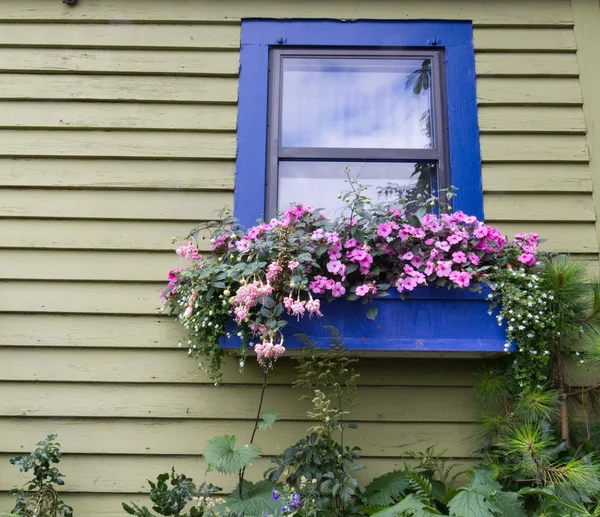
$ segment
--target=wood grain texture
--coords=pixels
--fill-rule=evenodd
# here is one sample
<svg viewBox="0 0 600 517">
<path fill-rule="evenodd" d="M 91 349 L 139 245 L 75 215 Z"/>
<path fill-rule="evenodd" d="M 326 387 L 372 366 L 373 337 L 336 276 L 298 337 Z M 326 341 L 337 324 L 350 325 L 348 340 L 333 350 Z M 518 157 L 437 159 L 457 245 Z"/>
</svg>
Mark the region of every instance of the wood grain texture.
<svg viewBox="0 0 600 517">
<path fill-rule="evenodd" d="M 120 189 L 134 189 L 213 190 L 234 190 L 235 161 L 213 161 L 207 160 L 195 161 L 110 160 L 27 158 L 29 159 L 0 159 L 0 185 L 4 187 L 28 187 Z"/>
<path fill-rule="evenodd" d="M 521 133 L 535 132 L 540 133 L 585 133 L 586 129 L 585 121 L 581 107 L 513 106 L 480 106 L 478 113 L 480 131 L 486 133 L 502 132 Z"/>
<path fill-rule="evenodd" d="M 527 135 L 489 134 L 483 134 L 480 138 L 482 162 L 521 162 L 525 161 L 552 162 L 588 162 L 589 156 L 585 136 L 581 135 L 541 135 L 531 134 Z"/>
<path fill-rule="evenodd" d="M 577 56 L 580 65 L 581 73 L 580 81 L 584 100 L 584 111 L 588 132 L 586 136 L 590 154 L 590 168 L 592 181 L 594 189 L 594 203 L 596 212 L 600 214 L 600 132 L 597 127 L 600 116 L 600 104 L 597 95 L 600 78 L 600 66 L 596 55 L 596 51 L 600 42 L 600 5 L 596 2 L 587 2 L 583 0 L 573 0 L 572 5 L 573 14 L 576 21 L 574 31 L 578 47 Z M 596 221 L 596 228 L 597 239 L 600 243 L 600 222 Z"/>
<path fill-rule="evenodd" d="M 168 455 L 202 455 L 207 441 L 216 436 L 224 434 L 237 435 L 242 439 L 251 435 L 253 423 L 242 421 L 210 420 L 174 420 L 166 421 L 147 419 L 130 420 L 92 419 L 48 419 L 33 418 L 27 419 L 0 419 L 0 434 L 4 437 L 0 446 L 0 453 L 19 453 L 35 443 L 50 430 L 59 436 L 63 454 L 100 454 L 108 452 L 112 454 Z M 364 423 L 355 431 L 349 431 L 345 438 L 362 449 L 361 456 L 397 457 L 408 451 L 422 451 L 444 435 L 445 455 L 453 457 L 467 457 L 473 455 L 474 447 L 465 438 L 476 435 L 478 424 L 460 423 L 423 424 L 419 423 Z M 308 421 L 278 422 L 267 432 L 258 433 L 256 442 L 264 455 L 276 455 L 289 445 L 304 437 L 312 423 Z"/>
<path fill-rule="evenodd" d="M 497 51 L 511 50 L 520 51 L 573 51 L 577 49 L 572 28 L 542 28 L 538 27 L 528 28 L 508 28 L 494 27 L 492 28 L 475 28 L 474 33 L 474 44 L 476 50 Z"/>
<path fill-rule="evenodd" d="M 361 18 L 384 19 L 462 19 L 473 20 L 476 25 L 528 25 L 571 26 L 572 16 L 568 0 L 530 0 L 526 2 L 511 0 L 490 3 L 479 0 L 463 0 L 459 3 L 451 3 L 444 0 L 408 0 L 402 3 L 402 9 L 391 9 L 387 2 L 364 2 L 360 0 L 333 0 L 323 3 L 318 0 L 307 0 L 299 4 L 292 2 L 282 2 L 274 3 L 267 1 L 249 3 L 245 0 L 229 0 L 225 3 L 217 0 L 181 0 L 176 4 L 166 4 L 158 0 L 138 0 L 134 3 L 122 3 L 117 0 L 89 0 L 84 8 L 73 9 L 63 6 L 48 5 L 44 0 L 29 0 L 25 7 L 19 0 L 3 0 L 3 8 L 0 14 L 0 20 L 11 21 L 21 20 L 34 21 L 106 21 L 112 19 L 151 22 L 180 21 L 189 23 L 206 21 L 221 22 L 236 22 L 246 17 L 259 18 L 329 18 L 349 20 Z"/>
<path fill-rule="evenodd" d="M 512 78 L 480 77 L 477 82 L 477 97 L 479 105 L 509 105 L 514 104 L 551 105 L 555 104 L 562 105 L 582 105 L 582 98 L 578 80 L 574 78 Z"/>
<path fill-rule="evenodd" d="M 85 281 L 139 281 L 144 282 L 151 281 L 158 282 L 164 280 L 167 272 L 171 269 L 185 266 L 173 252 L 150 253 L 144 252 L 65 251 L 27 250 L 0 250 L 0 280 L 19 279 Z"/>
<path fill-rule="evenodd" d="M 558 76 L 569 77 L 577 77 L 579 71 L 575 53 L 533 53 L 478 52 L 476 56 L 476 73 L 480 76 L 517 76 L 540 77 Z"/>
<path fill-rule="evenodd" d="M 161 304 L 159 298 L 160 290 L 164 288 L 164 283 L 132 283 L 124 284 L 114 283 L 56 282 L 43 282 L 1 281 L 0 288 L 4 292 L 0 305 L 0 311 L 13 312 L 72 313 L 129 314 L 133 315 L 140 314 L 154 315 L 158 314 Z"/>
<path fill-rule="evenodd" d="M 125 338 L 112 338 L 119 328 L 108 332 L 111 338 L 98 336 L 103 322 L 90 322 L 88 336 L 81 333 L 74 347 L 68 343 L 75 340 L 68 337 L 59 340 L 55 328 L 58 324 L 51 321 L 48 334 L 59 342 L 50 344 L 46 335 L 40 336 L 34 346 L 23 342 L 42 330 L 38 326 L 31 329 L 20 326 L 15 329 L 9 328 L 11 346 L 0 350 L 0 381 L 125 383 L 148 384 L 213 384 L 194 358 L 188 357 L 186 341 L 182 336 L 183 332 L 172 318 L 163 318 L 163 328 L 157 329 L 160 334 L 154 336 L 154 343 L 148 344 L 152 337 L 148 335 L 157 325 L 145 318 L 136 318 L 136 326 L 139 336 L 130 336 L 126 348 L 121 347 Z M 359 360 L 353 367 L 360 374 L 359 385 L 364 386 L 449 386 L 470 387 L 474 383 L 476 370 L 484 363 L 480 360 L 458 359 L 405 359 L 389 358 L 385 361 L 367 357 Z M 262 385 L 263 373 L 254 359 L 250 360 L 240 374 L 238 361 L 232 357 L 224 360 L 224 384 Z M 297 377 L 295 360 L 285 356 L 268 376 L 270 385 L 290 385 Z M 39 316 L 1 315 L 0 320 L 14 326 L 45 321 Z M 81 316 L 70 316 L 66 326 L 73 328 Z M 133 322 L 126 320 L 124 333 L 128 334 Z M 14 367 L 25 363 L 31 366 L 26 369 Z M 46 316 L 45 320 L 61 318 L 58 316 Z M 164 349 L 149 348 L 160 344 Z M 178 348 L 177 341 L 183 341 L 183 346 Z M 51 363 L 57 366 L 51 369 L 46 366 Z M 94 317 L 99 319 L 111 317 Z"/>
<path fill-rule="evenodd" d="M 93 249 L 104 250 L 151 251 L 171 251 L 175 248 L 171 242 L 174 237 L 187 235 L 196 221 L 174 222 L 125 221 L 66 220 L 22 219 L 0 219 L 0 235 L 2 235 L 1 247 L 8 248 L 64 249 L 89 250 Z M 208 241 L 200 241 L 200 248 L 203 252 L 208 249 Z"/>
<path fill-rule="evenodd" d="M 182 472 L 196 480 L 206 480 L 222 488 L 227 492 L 233 491 L 236 476 L 228 476 L 212 473 L 206 474 L 206 465 L 203 459 L 194 457 L 175 457 L 171 458 L 155 457 L 136 457 L 100 455 L 64 456 L 60 464 L 66 483 L 60 492 L 68 494 L 65 499 L 73 492 L 94 493 L 147 493 L 149 489 L 147 479 L 155 479 L 156 475 L 163 472 L 170 472 L 173 465 L 176 472 Z M 358 472 L 356 477 L 363 486 L 373 478 L 392 470 L 404 468 L 404 459 L 382 459 L 366 458 L 362 463 L 366 468 Z M 26 475 L 14 475 L 15 467 L 7 463 L 11 455 L 0 455 L 0 490 L 7 490 L 26 481 Z M 257 481 L 262 479 L 263 472 L 272 466 L 270 458 L 261 458 L 254 462 L 252 467 L 246 469 L 247 479 Z M 473 463 L 467 460 L 459 462 L 463 470 Z M 146 497 L 144 504 L 152 506 Z"/>
<path fill-rule="evenodd" d="M 24 24 L 14 23 L 2 23 L 0 27 L 0 46 L 23 47 L 85 48 L 160 49 L 239 49 L 240 41 L 240 25 L 223 25 L 201 24 L 192 25 L 178 24 L 174 25 L 148 24 L 141 25 L 117 24 L 76 25 L 67 23 Z"/>
<path fill-rule="evenodd" d="M 561 164 L 551 163 L 547 164 L 523 163 L 486 163 L 482 168 L 482 173 L 484 196 L 484 202 L 487 193 L 498 192 L 535 192 L 539 193 L 550 192 L 560 193 L 565 192 L 592 192 L 592 185 L 589 167 L 587 164 Z"/>
<path fill-rule="evenodd" d="M 0 216 L 11 217 L 93 219 L 126 219 L 173 220 L 214 219 L 218 217 L 217 212 L 227 206 L 232 207 L 234 198 L 231 193 L 223 192 L 135 191 L 81 190 L 7 189 L 0 189 Z"/>
<path fill-rule="evenodd" d="M 22 72 L 48 74 L 65 73 L 107 74 L 166 75 L 226 76 L 235 77 L 239 71 L 239 53 L 235 51 L 218 51 L 204 50 L 200 51 L 154 50 L 100 50 L 54 49 L 4 48 L 0 47 L 0 72 Z"/>
<path fill-rule="evenodd" d="M 135 102 L 155 102 L 218 103 L 235 104 L 237 100 L 237 78 L 144 76 L 60 75 L 25 74 L 0 74 L 0 99 L 23 100 L 94 100 L 118 102 L 122 101 Z"/>
<path fill-rule="evenodd" d="M 496 221 L 520 221 L 524 222 L 533 221 L 549 222 L 553 221 L 560 222 L 580 222 L 585 221 L 594 222 L 596 218 L 592 196 L 588 194 L 536 194 L 529 194 L 512 193 L 508 194 L 489 194 L 484 199 L 484 209 L 487 218 Z"/>
<path fill-rule="evenodd" d="M 191 133 L 111 131 L 87 131 L 83 132 L 36 130 L 0 130 L 0 156 L 11 157 L 94 157 L 111 158 L 116 157 L 139 158 L 185 158 L 230 159 L 235 158 L 236 150 L 235 135 L 227 133 Z"/>
<path fill-rule="evenodd" d="M 218 415 L 219 419 L 254 420 L 260 386 L 200 386 L 100 384 L 41 383 L 0 383 L 0 416 L 75 417 L 109 417 L 199 419 L 211 419 Z M 451 387 L 365 387 L 358 389 L 358 398 L 352 414 L 355 421 L 387 422 L 475 422 L 475 402 L 471 388 Z M 296 402 L 303 392 L 286 386 L 271 386 L 265 393 L 264 407 L 275 410 L 281 420 L 305 420 L 306 407 Z"/>
<path fill-rule="evenodd" d="M 548 241 L 541 244 L 540 249 L 547 251 L 558 252 L 580 253 L 584 254 L 591 253 L 598 253 L 598 243 L 595 232 L 595 225 L 592 223 L 568 223 L 520 222 L 516 223 L 496 221 L 490 218 L 486 218 L 487 223 L 499 227 L 501 231 L 511 237 L 520 232 L 535 232 Z"/>
<path fill-rule="evenodd" d="M 223 105 L 193 105 L 124 103 L 64 102 L 22 102 L 6 101 L 0 103 L 0 111 L 2 115 L 0 122 L 0 128 L 78 129 L 147 130 L 235 131 L 236 125 L 237 110 L 235 106 Z"/>
</svg>

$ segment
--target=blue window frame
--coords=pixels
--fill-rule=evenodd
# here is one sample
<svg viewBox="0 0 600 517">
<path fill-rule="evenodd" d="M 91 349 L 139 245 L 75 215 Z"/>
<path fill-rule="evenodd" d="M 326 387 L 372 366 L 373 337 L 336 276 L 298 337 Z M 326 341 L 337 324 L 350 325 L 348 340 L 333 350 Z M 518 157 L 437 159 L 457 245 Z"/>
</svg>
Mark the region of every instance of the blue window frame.
<svg viewBox="0 0 600 517">
<path fill-rule="evenodd" d="M 403 48 L 407 50 L 441 48 L 445 59 L 445 90 L 449 173 L 451 184 L 458 188 L 458 195 L 453 204 L 455 209 L 483 218 L 483 209 L 476 95 L 474 54 L 471 22 L 461 21 L 363 21 L 349 22 L 326 20 L 246 20 L 242 21 L 237 146 L 237 162 L 235 184 L 235 214 L 244 226 L 253 226 L 257 219 L 265 218 L 269 97 L 269 56 L 272 49 L 301 48 L 354 48 L 380 50 Z"/>
</svg>

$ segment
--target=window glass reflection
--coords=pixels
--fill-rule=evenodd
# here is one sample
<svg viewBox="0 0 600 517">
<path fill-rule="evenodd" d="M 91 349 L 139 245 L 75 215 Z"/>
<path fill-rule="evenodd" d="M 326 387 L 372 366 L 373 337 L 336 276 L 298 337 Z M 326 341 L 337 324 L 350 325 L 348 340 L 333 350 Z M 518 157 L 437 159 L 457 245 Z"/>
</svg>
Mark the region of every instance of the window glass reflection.
<svg viewBox="0 0 600 517">
<path fill-rule="evenodd" d="M 431 60 L 389 58 L 306 58 L 288 57 L 283 59 L 283 74 L 281 116 L 281 142 L 283 147 L 360 148 L 432 148 L 432 138 L 430 126 L 431 100 Z"/>
<path fill-rule="evenodd" d="M 350 177 L 369 187 L 366 193 L 374 202 L 387 202 L 398 205 L 402 200 L 409 201 L 417 199 L 418 194 L 429 198 L 436 183 L 436 170 L 434 164 L 424 163 L 358 162 L 347 163 L 332 162 L 282 161 L 279 165 L 279 190 L 278 207 L 281 211 L 293 203 L 301 203 L 324 209 L 324 213 L 330 217 L 338 217 L 346 206 L 342 199 L 337 198 L 338 194 L 351 188 L 346 181 L 345 167 L 350 168 Z"/>
</svg>

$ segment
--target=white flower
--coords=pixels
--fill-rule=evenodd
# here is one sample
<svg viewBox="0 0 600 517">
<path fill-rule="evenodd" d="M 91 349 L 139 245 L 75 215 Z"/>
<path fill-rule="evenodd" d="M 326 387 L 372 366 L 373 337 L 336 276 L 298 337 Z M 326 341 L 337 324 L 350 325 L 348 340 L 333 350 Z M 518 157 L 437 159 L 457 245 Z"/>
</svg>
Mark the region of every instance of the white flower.
<svg viewBox="0 0 600 517">
<path fill-rule="evenodd" d="M 178 344 L 179 349 L 180 348 L 182 347 L 182 343 L 180 341 Z"/>
<path fill-rule="evenodd" d="M 513 329 L 512 325 L 511 327 L 510 325 L 508 328 L 509 331 L 512 331 Z"/>
</svg>

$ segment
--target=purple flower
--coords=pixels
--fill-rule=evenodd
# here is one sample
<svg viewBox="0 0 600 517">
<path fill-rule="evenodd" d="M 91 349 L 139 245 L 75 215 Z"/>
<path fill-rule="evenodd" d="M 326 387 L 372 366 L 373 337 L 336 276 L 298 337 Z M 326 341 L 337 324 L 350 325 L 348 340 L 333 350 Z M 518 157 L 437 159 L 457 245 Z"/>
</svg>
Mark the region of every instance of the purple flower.
<svg viewBox="0 0 600 517">
<path fill-rule="evenodd" d="M 272 497 L 274 500 L 278 500 L 280 496 L 280 494 L 274 487 L 272 490 Z"/>
</svg>

